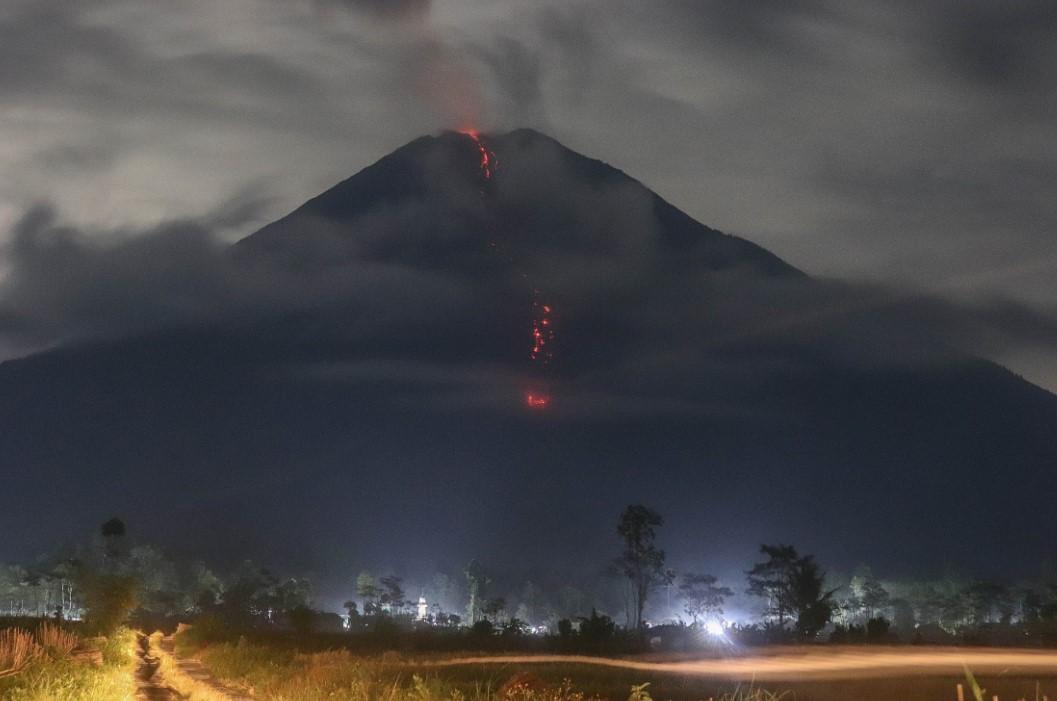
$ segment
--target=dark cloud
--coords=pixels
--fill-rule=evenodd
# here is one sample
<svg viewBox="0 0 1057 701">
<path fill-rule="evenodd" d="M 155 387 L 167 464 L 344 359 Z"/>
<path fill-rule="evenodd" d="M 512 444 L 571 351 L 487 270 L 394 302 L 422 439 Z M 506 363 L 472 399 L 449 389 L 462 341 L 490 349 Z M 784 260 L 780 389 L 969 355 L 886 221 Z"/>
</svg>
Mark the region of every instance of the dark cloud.
<svg viewBox="0 0 1057 701">
<path fill-rule="evenodd" d="M 123 338 L 177 328 L 229 325 L 251 325 L 264 318 L 294 314 L 342 300 L 346 314 L 370 305 L 372 324 L 393 325 L 420 323 L 461 298 L 459 288 L 436 275 L 393 264 L 359 261 L 310 271 L 241 263 L 232 258 L 226 245 L 203 223 L 189 221 L 164 223 L 148 231 L 92 231 L 61 224 L 52 208 L 41 206 L 26 213 L 16 225 L 4 250 L 7 269 L 0 291 L 0 345 L 23 353 L 59 344 Z M 231 223 L 232 219 L 250 217 L 251 201 L 236 201 L 213 216 L 215 223 Z M 349 327 L 349 333 L 370 333 L 371 324 Z"/>
<path fill-rule="evenodd" d="M 327 5 L 334 5 L 390 20 L 397 20 L 420 19 L 428 14 L 431 6 L 431 0 L 315 0 L 318 4 Z"/>
<path fill-rule="evenodd" d="M 539 125 L 584 152 L 619 165 L 701 220 L 752 239 L 810 273 L 921 289 L 971 307 L 999 298 L 1045 315 L 1055 305 L 1051 283 L 1057 248 L 1050 233 L 1057 214 L 1051 193 L 1055 181 L 1054 26 L 1051 3 L 938 2 L 886 4 L 808 0 L 793 2 L 598 2 L 502 4 L 314 0 L 260 3 L 251 17 L 214 8 L 141 12 L 133 2 L 71 4 L 44 0 L 10 3 L 0 13 L 0 89 L 17 108 L 5 122 L 0 166 L 20 176 L 0 183 L 0 219 L 10 226 L 30 204 L 48 197 L 61 220 L 79 222 L 79 246 L 119 233 L 156 235 L 158 222 L 190 217 L 225 242 L 249 232 L 411 138 L 448 126 Z M 608 251 L 591 261 L 590 241 L 581 257 L 565 254 L 550 274 L 597 281 L 631 254 Z"/>
<path fill-rule="evenodd" d="M 1016 93 L 1026 88 L 1052 86 L 1057 76 L 1055 61 L 1057 54 L 1057 7 L 1043 0 L 1028 0 L 1024 2 L 999 4 L 979 1 L 948 3 L 935 16 L 932 27 L 938 44 L 947 53 L 952 69 L 1005 93 Z"/>
</svg>

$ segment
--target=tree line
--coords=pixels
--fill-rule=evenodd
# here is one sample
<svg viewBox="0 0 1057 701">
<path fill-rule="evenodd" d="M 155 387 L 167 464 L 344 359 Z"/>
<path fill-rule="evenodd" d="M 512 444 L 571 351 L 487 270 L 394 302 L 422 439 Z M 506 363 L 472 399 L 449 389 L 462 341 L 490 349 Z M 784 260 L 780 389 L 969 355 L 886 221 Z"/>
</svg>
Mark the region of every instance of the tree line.
<svg viewBox="0 0 1057 701">
<path fill-rule="evenodd" d="M 846 576 L 828 574 L 815 557 L 787 544 L 762 544 L 757 561 L 744 571 L 744 581 L 723 581 L 708 572 L 673 570 L 658 537 L 665 521 L 658 511 L 637 503 L 622 510 L 614 530 L 620 549 L 595 580 L 577 585 L 567 582 L 555 587 L 527 581 L 513 587 L 476 560 L 453 573 L 437 573 L 427 581 L 410 584 L 393 572 L 377 576 L 366 570 L 351 580 L 342 617 L 315 609 L 311 584 L 306 577 L 283 576 L 247 561 L 221 575 L 201 562 L 175 563 L 153 546 L 131 543 L 119 518 L 103 524 L 92 544 L 67 557 L 42 559 L 30 565 L 0 566 L 0 615 L 82 619 L 103 629 L 131 616 L 136 620 L 209 618 L 230 629 L 323 629 L 352 635 L 417 630 L 468 632 L 510 640 L 533 633 L 569 640 L 639 639 L 679 630 L 720 635 L 744 642 L 804 641 L 1005 642 L 1057 644 L 1057 577 L 1011 585 L 951 576 L 931 580 L 879 579 L 865 566 Z M 732 601 L 742 610 L 732 619 L 726 611 Z"/>
</svg>

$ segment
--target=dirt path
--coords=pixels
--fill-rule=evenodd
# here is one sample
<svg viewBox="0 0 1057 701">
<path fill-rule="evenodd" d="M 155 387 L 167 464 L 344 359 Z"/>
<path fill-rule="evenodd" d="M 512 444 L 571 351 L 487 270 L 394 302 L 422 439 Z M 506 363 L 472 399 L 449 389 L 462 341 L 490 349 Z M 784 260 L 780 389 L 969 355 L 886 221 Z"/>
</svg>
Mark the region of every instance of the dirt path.
<svg viewBox="0 0 1057 701">
<path fill-rule="evenodd" d="M 172 701 L 184 698 L 166 685 L 158 670 L 160 662 L 158 658 L 151 655 L 148 637 L 142 634 L 137 635 L 137 666 L 135 672 L 136 688 L 136 701 Z"/>
<path fill-rule="evenodd" d="M 160 645 L 162 652 L 172 657 L 178 672 L 193 680 L 199 685 L 205 686 L 216 698 L 228 701 L 254 701 L 252 696 L 248 696 L 244 693 L 225 685 L 215 678 L 201 662 L 192 658 L 179 657 L 175 653 L 173 637 L 162 638 Z"/>
</svg>

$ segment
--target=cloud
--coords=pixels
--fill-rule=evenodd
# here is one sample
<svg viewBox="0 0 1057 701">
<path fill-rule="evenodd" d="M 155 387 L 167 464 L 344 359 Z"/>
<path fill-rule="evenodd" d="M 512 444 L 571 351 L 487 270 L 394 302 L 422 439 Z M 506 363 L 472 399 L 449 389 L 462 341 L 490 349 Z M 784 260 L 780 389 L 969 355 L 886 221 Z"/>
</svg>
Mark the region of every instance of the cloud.
<svg viewBox="0 0 1057 701">
<path fill-rule="evenodd" d="M 442 307 L 455 305 L 461 294 L 455 283 L 402 265 L 360 261 L 305 271 L 278 265 L 245 263 L 232 256 L 227 245 L 205 223 L 174 220 L 145 231 L 95 231 L 62 224 L 49 206 L 39 206 L 27 212 L 17 223 L 4 250 L 7 270 L 0 288 L 0 346 L 22 354 L 60 344 L 118 339 L 171 330 L 222 325 L 226 328 L 251 326 L 258 321 L 326 308 L 340 299 L 342 313 L 355 315 L 370 307 L 365 319 L 345 325 L 348 334 L 367 337 L 380 328 L 419 324 L 426 318 L 435 318 Z M 250 217 L 247 204 L 238 202 L 216 214 L 214 221 L 230 223 L 232 217 Z"/>
<path fill-rule="evenodd" d="M 133 2 L 75 4 L 41 0 L 8 3 L 0 13 L 0 88 L 8 98 L 0 133 L 0 169 L 19 175 L 0 182 L 0 222 L 9 232 L 32 203 L 48 199 L 58 221 L 77 222 L 77 245 L 93 248 L 116 236 L 157 235 L 160 223 L 187 220 L 225 242 L 252 231 L 410 139 L 448 126 L 538 124 L 579 150 L 621 166 L 700 220 L 754 240 L 812 274 L 920 289 L 972 308 L 1000 298 L 1046 316 L 1055 303 L 1050 279 L 1057 268 L 1057 245 L 1051 235 L 1057 208 L 1050 194 L 1057 179 L 1057 113 L 1050 95 L 1055 63 L 1050 3 L 875 3 L 808 0 L 801 2 L 556 2 L 496 4 L 314 0 L 200 7 L 174 6 L 145 12 Z M 566 254 L 550 274 L 575 278 L 577 268 L 596 281 L 606 276 L 605 266 Z M 633 275 L 619 254 L 597 258 Z M 243 197 L 246 207 L 222 210 Z"/>
<path fill-rule="evenodd" d="M 388 20 L 403 21 L 422 18 L 428 15 L 431 7 L 431 0 L 315 0 L 319 5 L 328 6 L 337 6 L 368 14 L 376 17 Z"/>
</svg>

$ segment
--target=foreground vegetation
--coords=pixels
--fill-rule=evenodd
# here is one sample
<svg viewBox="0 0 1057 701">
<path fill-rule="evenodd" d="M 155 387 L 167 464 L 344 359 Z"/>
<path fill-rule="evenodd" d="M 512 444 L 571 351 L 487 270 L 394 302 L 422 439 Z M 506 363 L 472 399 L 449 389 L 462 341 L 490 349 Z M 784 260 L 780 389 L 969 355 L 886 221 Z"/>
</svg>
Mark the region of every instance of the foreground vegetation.
<svg viewBox="0 0 1057 701">
<path fill-rule="evenodd" d="M 17 626 L 0 630 L 0 698 L 12 701 L 126 701 L 134 692 L 133 670 L 135 665 L 134 647 L 135 635 L 124 627 L 107 636 L 85 640 L 73 632 L 57 625 L 45 623 L 32 631 Z"/>
<path fill-rule="evenodd" d="M 200 658 L 223 682 L 267 701 L 312 701 L 316 699 L 403 701 L 607 701 L 704 701 L 713 700 L 762 701 L 892 701 L 943 701 L 955 698 L 960 683 L 965 700 L 972 701 L 977 691 L 988 701 L 995 697 L 1003 701 L 1057 698 L 1057 677 L 1019 676 L 1008 671 L 967 678 L 958 672 L 927 675 L 909 674 L 894 678 L 843 678 L 824 680 L 769 682 L 765 685 L 745 684 L 692 675 L 593 666 L 574 662 L 513 664 L 464 664 L 438 668 L 430 664 L 448 658 L 452 653 L 397 653 L 365 654 L 346 650 L 321 650 L 315 636 L 307 640 L 293 635 L 258 638 L 253 635 L 213 642 L 194 628 L 176 635 L 178 654 Z"/>
<path fill-rule="evenodd" d="M 262 701 L 312 701 L 318 699 L 341 701 L 591 701 L 604 699 L 638 701 L 689 698 L 722 701 L 775 701 L 785 696 L 749 685 L 722 691 L 680 678 L 639 684 L 630 674 L 592 669 L 578 665 L 535 665 L 528 671 L 470 666 L 431 670 L 423 664 L 424 658 L 408 658 L 394 652 L 369 657 L 342 650 L 303 652 L 291 646 L 250 642 L 244 636 L 236 642 L 208 642 L 192 628 L 175 635 L 177 655 L 198 657 L 223 683 L 251 694 Z"/>
</svg>

